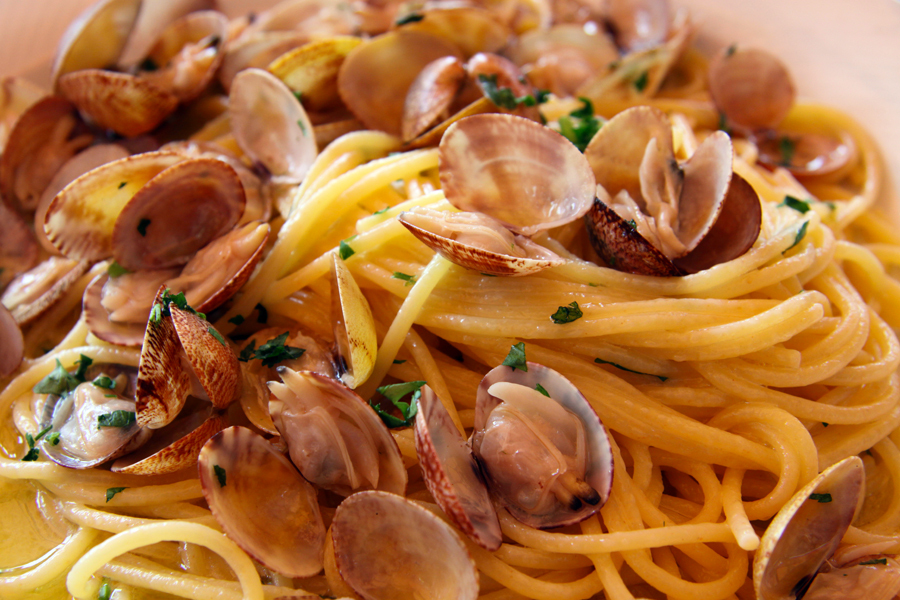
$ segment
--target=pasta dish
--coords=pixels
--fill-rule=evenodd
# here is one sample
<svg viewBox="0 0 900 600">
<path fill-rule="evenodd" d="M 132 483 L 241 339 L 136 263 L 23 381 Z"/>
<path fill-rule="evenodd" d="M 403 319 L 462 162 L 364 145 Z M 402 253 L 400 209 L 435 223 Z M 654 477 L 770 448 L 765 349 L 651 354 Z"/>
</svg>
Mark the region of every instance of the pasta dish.
<svg viewBox="0 0 900 600">
<path fill-rule="evenodd" d="M 900 236 L 872 207 L 886 182 L 871 136 L 846 113 L 800 100 L 788 68 L 776 56 L 740 40 L 708 57 L 692 46 L 697 26 L 677 3 L 514 0 L 421 3 L 285 0 L 265 12 L 228 19 L 209 2 L 102 0 L 73 23 L 59 44 L 48 91 L 13 78 L 3 84 L 0 228 L 0 391 L 0 505 L 2 509 L 1 598 L 310 598 L 611 599 L 894 598 L 900 591 Z"/>
</svg>

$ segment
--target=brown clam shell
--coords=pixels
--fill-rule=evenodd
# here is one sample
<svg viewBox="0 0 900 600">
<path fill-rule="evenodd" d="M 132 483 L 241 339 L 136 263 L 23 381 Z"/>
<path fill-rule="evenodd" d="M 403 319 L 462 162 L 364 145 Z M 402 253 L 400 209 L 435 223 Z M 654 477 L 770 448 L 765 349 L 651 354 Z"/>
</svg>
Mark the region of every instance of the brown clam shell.
<svg viewBox="0 0 900 600">
<path fill-rule="evenodd" d="M 463 57 L 457 47 L 443 38 L 421 32 L 409 31 L 402 28 L 373 38 L 351 50 L 341 66 L 338 78 L 338 91 L 345 105 L 367 128 L 379 130 L 399 136 L 403 117 L 403 107 L 409 88 L 422 69 L 431 62 L 444 56 Z"/>
<path fill-rule="evenodd" d="M 231 347 L 224 344 L 212 333 L 216 331 L 209 322 L 191 313 L 180 309 L 170 304 L 170 309 L 173 325 L 183 349 L 193 370 L 214 407 L 224 409 L 240 396 L 241 372 L 237 357 Z"/>
<path fill-rule="evenodd" d="M 467 72 L 461 60 L 454 56 L 444 56 L 425 66 L 410 86 L 405 100 L 401 128 L 401 138 L 406 142 L 420 135 L 429 128 L 448 110 L 460 91 L 467 77 Z"/>
<path fill-rule="evenodd" d="M 515 233 L 531 235 L 541 230 L 557 227 L 583 216 L 590 208 L 596 184 L 590 165 L 581 152 L 564 137 L 547 127 L 525 118 L 503 114 L 483 114 L 465 118 L 452 124 L 441 139 L 439 150 L 441 184 L 448 201 L 460 210 L 484 213 L 502 222 Z"/>
<path fill-rule="evenodd" d="M 124 136 L 133 137 L 154 130 L 179 105 L 177 96 L 144 79 L 127 74 L 95 69 L 86 69 L 64 75 L 57 81 L 60 94 L 75 105 L 82 114 L 98 126 L 112 130 Z"/>
<path fill-rule="evenodd" d="M 401 30 L 423 32 L 448 40 L 461 50 L 465 56 L 469 57 L 479 52 L 498 52 L 508 45 L 512 33 L 509 27 L 498 19 L 491 11 L 475 6 L 457 6 L 459 7 L 432 8 L 421 13 L 422 19 L 400 26 Z"/>
<path fill-rule="evenodd" d="M 217 4 L 216 0 L 154 0 L 156 1 L 143 2 L 135 24 L 118 59 L 118 68 L 123 71 L 128 71 L 146 57 L 150 49 L 157 41 L 166 28 L 185 15 L 198 11 L 214 10 Z"/>
<path fill-rule="evenodd" d="M 14 372 L 19 366 L 24 356 L 24 339 L 21 330 L 9 310 L 0 303 L 0 377 L 6 377 Z"/>
<path fill-rule="evenodd" d="M 0 290 L 4 289 L 17 275 L 35 266 L 40 256 L 40 247 L 27 223 L 16 211 L 0 198 L 0 270 Z"/>
<path fill-rule="evenodd" d="M 502 538 L 499 521 L 480 470 L 471 450 L 459 432 L 441 401 L 429 386 L 421 387 L 421 395 L 415 423 L 415 445 L 427 488 L 441 508 L 461 531 L 485 549 L 495 551 L 501 546 Z"/>
<path fill-rule="evenodd" d="M 418 598 L 424 600 L 435 600 L 439 598 L 454 598 L 458 600 L 474 600 L 478 594 L 478 571 L 464 544 L 450 526 L 429 511 L 402 497 L 379 491 L 354 493 L 337 508 L 332 525 L 332 533 L 336 564 L 342 579 L 365 600 L 382 600 L 386 598 Z M 397 565 L 414 565 L 416 570 L 396 569 Z"/>
<path fill-rule="evenodd" d="M 214 436 L 204 445 L 199 457 L 199 475 L 204 496 L 214 516 L 230 539 L 266 567 L 289 577 L 310 577 L 322 569 L 326 531 L 316 500 L 315 490 L 297 471 L 290 462 L 262 437 L 243 427 L 231 427 Z"/>
<path fill-rule="evenodd" d="M 375 322 L 368 301 L 340 256 L 335 252 L 332 263 L 332 316 L 336 358 L 342 368 L 341 381 L 351 389 L 355 389 L 367 380 L 373 371 L 378 348 Z"/>
<path fill-rule="evenodd" d="M 759 162 L 771 168 L 785 167 L 795 176 L 801 179 L 826 176 L 839 177 L 853 164 L 857 156 L 856 144 L 851 136 L 843 132 L 839 137 L 810 133 L 796 133 L 773 131 L 764 131 L 754 136 L 759 152 Z M 784 139 L 789 140 L 791 158 L 787 161 L 783 149 Z"/>
<path fill-rule="evenodd" d="M 336 36 L 313 41 L 282 55 L 269 64 L 267 68 L 271 73 L 280 79 L 294 92 L 299 94 L 306 109 L 313 111 L 321 111 L 333 109 L 343 105 L 338 93 L 337 82 L 339 70 L 349 52 L 361 44 L 364 40 L 353 36 Z"/>
<path fill-rule="evenodd" d="M 672 11 L 668 0 L 607 0 L 604 17 L 607 25 L 614 34 L 618 46 L 627 53 L 652 48 L 663 43 L 667 38 L 672 17 Z"/>
<path fill-rule="evenodd" d="M 87 272 L 90 267 L 89 261 L 78 261 L 56 256 L 47 259 L 32 269 L 17 276 L 7 287 L 0 298 L 0 302 L 8 308 L 16 322 L 21 326 L 31 323 L 63 297 L 67 290 Z"/>
<path fill-rule="evenodd" d="M 109 279 L 108 274 L 103 273 L 94 278 L 85 290 L 82 303 L 82 310 L 86 325 L 91 332 L 100 339 L 113 344 L 136 347 L 142 345 L 146 325 L 141 323 L 123 323 L 112 321 L 107 310 L 102 305 L 102 295 L 103 287 Z"/>
<path fill-rule="evenodd" d="M 184 264 L 202 247 L 231 229 L 241 216 L 245 205 L 245 197 L 242 184 L 236 172 L 226 162 L 208 158 L 184 160 L 163 171 L 144 185 L 123 207 L 115 222 L 111 238 L 113 257 L 124 267 L 130 270 L 162 268 Z"/>
</svg>

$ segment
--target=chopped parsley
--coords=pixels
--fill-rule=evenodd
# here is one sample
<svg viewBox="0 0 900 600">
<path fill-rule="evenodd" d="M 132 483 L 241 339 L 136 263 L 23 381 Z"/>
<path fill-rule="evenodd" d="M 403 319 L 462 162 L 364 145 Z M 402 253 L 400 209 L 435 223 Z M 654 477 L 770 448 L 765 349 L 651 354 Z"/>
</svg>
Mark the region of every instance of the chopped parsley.
<svg viewBox="0 0 900 600">
<path fill-rule="evenodd" d="M 393 362 L 393 364 L 397 364 L 397 365 L 406 363 L 408 361 L 404 359 L 394 359 Z"/>
<path fill-rule="evenodd" d="M 123 267 L 117 262 L 113 261 L 108 267 L 107 272 L 110 278 L 116 278 L 126 274 L 130 273 L 130 271 Z"/>
<path fill-rule="evenodd" d="M 779 164 L 786 167 L 790 166 L 795 152 L 795 142 L 790 138 L 786 136 L 782 136 L 779 140 L 778 144 L 781 157 Z"/>
<path fill-rule="evenodd" d="M 230 319 L 229 320 L 228 322 L 233 324 L 237 326 L 241 325 L 244 321 L 245 319 L 242 315 L 238 314 Z"/>
<path fill-rule="evenodd" d="M 106 502 L 108 503 L 112 498 L 126 489 L 126 487 L 110 487 L 112 488 L 107 488 L 106 493 Z"/>
<path fill-rule="evenodd" d="M 802 241 L 806 234 L 808 229 L 809 221 L 804 221 L 798 230 L 793 243 L 784 251 L 786 252 L 796 246 Z"/>
<path fill-rule="evenodd" d="M 92 385 L 105 389 L 115 389 L 116 385 L 115 381 L 109 377 L 105 375 L 100 375 L 92 381 Z"/>
<path fill-rule="evenodd" d="M 542 90 L 537 93 L 537 97 L 532 94 L 527 94 L 518 98 L 509 87 L 499 86 L 497 74 L 478 74 L 478 83 L 484 93 L 496 106 L 510 110 L 515 110 L 519 105 L 534 106 L 542 102 L 546 102 L 549 93 Z"/>
<path fill-rule="evenodd" d="M 872 559 L 858 563 L 860 565 L 877 565 L 875 564 L 887 565 L 887 558 L 882 558 L 878 559 Z"/>
<path fill-rule="evenodd" d="M 54 432 L 47 435 L 47 442 L 54 446 L 58 445 L 60 441 L 60 432 Z"/>
<path fill-rule="evenodd" d="M 560 133 L 570 141 L 583 152 L 590 141 L 599 130 L 601 126 L 601 122 L 595 117 L 593 106 L 590 100 L 584 97 L 580 97 L 583 106 L 573 111 L 567 116 L 560 117 L 558 121 L 560 129 Z"/>
<path fill-rule="evenodd" d="M 227 344 L 221 334 L 211 326 L 208 326 L 207 329 L 208 333 L 216 339 L 220 343 L 227 348 Z"/>
<path fill-rule="evenodd" d="M 355 252 L 349 244 L 345 241 L 341 240 L 339 244 L 339 255 L 342 260 L 346 260 L 347 259 L 355 254 Z"/>
<path fill-rule="evenodd" d="M 218 481 L 220 487 L 226 487 L 226 478 L 227 478 L 225 469 L 217 465 L 213 465 L 213 469 L 216 477 Z"/>
<path fill-rule="evenodd" d="M 94 362 L 90 358 L 84 355 L 80 355 L 81 359 L 75 363 L 79 366 L 74 374 L 70 374 L 62 365 L 58 359 L 56 361 L 57 366 L 54 370 L 35 385 L 33 389 L 33 393 L 63 396 L 72 391 L 81 383 L 85 382 L 85 374 L 88 367 Z"/>
<path fill-rule="evenodd" d="M 293 94 L 298 101 L 302 102 L 302 92 L 298 91 L 293 91 Z"/>
<path fill-rule="evenodd" d="M 646 88 L 649 79 L 649 75 L 648 71 L 644 71 L 631 83 L 638 92 L 643 92 Z"/>
<path fill-rule="evenodd" d="M 401 280 L 405 282 L 405 285 L 413 285 L 415 282 L 415 276 L 406 274 L 401 272 L 395 272 L 392 274 L 392 278 Z"/>
<path fill-rule="evenodd" d="M 425 17 L 420 13 L 412 12 L 394 21 L 395 25 L 399 27 L 407 24 L 422 21 Z"/>
<path fill-rule="evenodd" d="M 136 423 L 136 413 L 131 411 L 123 410 L 116 410 L 112 412 L 99 415 L 98 420 L 98 428 L 109 427 L 124 428 Z"/>
<path fill-rule="evenodd" d="M 304 136 L 307 134 L 307 130 L 305 124 L 301 121 L 303 120 L 299 120 L 298 119 L 297 124 L 301 130 L 301 131 Z"/>
<path fill-rule="evenodd" d="M 555 324 L 563 324 L 570 323 L 582 317 L 583 314 L 577 302 L 573 302 L 566 306 L 559 306 L 557 311 L 550 317 Z"/>
<path fill-rule="evenodd" d="M 507 356 L 501 364 L 505 366 L 509 366 L 513 370 L 517 369 L 526 372 L 528 371 L 524 346 L 524 342 L 519 342 L 511 347 Z"/>
<path fill-rule="evenodd" d="M 719 115 L 718 129 L 730 135 L 732 132 L 730 128 L 727 123 L 727 118 L 724 112 L 720 112 Z"/>
<path fill-rule="evenodd" d="M 613 362 L 607 361 L 599 358 L 595 358 L 594 362 L 598 364 L 607 364 L 624 371 L 636 374 L 656 377 L 662 381 L 666 381 L 669 377 L 663 376 L 650 374 L 641 372 L 634 370 L 628 368 Z"/>
<path fill-rule="evenodd" d="M 392 208 L 391 206 L 388 206 L 384 208 L 374 212 L 373 215 L 379 215 L 383 214 Z"/>
<path fill-rule="evenodd" d="M 401 419 L 385 411 L 370 399 L 369 403 L 386 425 L 390 428 L 396 428 L 412 425 L 412 420 L 418 412 L 418 400 L 421 395 L 421 387 L 425 385 L 426 381 L 414 381 L 387 385 L 379 387 L 376 391 L 387 398 L 400 411 Z M 410 394 L 412 394 L 409 402 L 405 402 L 401 399 Z"/>
<path fill-rule="evenodd" d="M 735 53 L 737 49 L 737 45 L 736 44 L 732 44 L 727 48 L 726 53 L 726 57 L 730 57 L 731 56 Z"/>
<path fill-rule="evenodd" d="M 786 195 L 783 201 L 777 206 L 786 206 L 804 214 L 810 210 L 810 206 L 809 202 L 804 201 L 790 195 Z"/>
<path fill-rule="evenodd" d="M 139 221 L 137 228 L 138 233 L 143 237 L 147 236 L 146 235 L 148 226 L 150 225 L 152 221 L 146 218 L 144 218 Z"/>
<path fill-rule="evenodd" d="M 263 305 L 258 303 L 255 308 L 258 312 L 257 318 L 257 322 L 261 324 L 267 324 L 268 318 L 268 311 Z"/>
<path fill-rule="evenodd" d="M 159 69 L 159 65 L 151 58 L 147 57 L 139 64 L 139 69 L 143 71 L 155 71 Z"/>
<path fill-rule="evenodd" d="M 169 304 L 174 304 L 177 308 L 195 315 L 205 320 L 206 315 L 195 310 L 187 303 L 184 292 L 180 292 L 177 294 L 172 294 L 168 287 L 163 293 L 160 303 L 155 303 L 151 310 L 150 321 L 157 324 L 164 316 L 170 316 Z"/>
<path fill-rule="evenodd" d="M 820 503 L 828 503 L 832 502 L 832 498 L 831 494 L 827 493 L 814 493 L 809 496 L 809 500 L 814 500 Z"/>
<path fill-rule="evenodd" d="M 48 426 L 42 430 L 35 436 L 33 436 L 29 433 L 25 433 L 26 442 L 29 448 L 29 450 L 21 460 L 25 462 L 29 462 L 36 461 L 39 456 L 39 449 L 35 447 L 35 443 L 47 434 L 51 430 L 51 426 Z"/>
<path fill-rule="evenodd" d="M 250 341 L 252 342 L 239 353 L 239 360 L 246 362 L 253 359 L 260 359 L 265 367 L 272 367 L 285 360 L 300 358 L 306 350 L 302 348 L 292 347 L 284 344 L 290 332 L 286 332 L 262 344 L 259 348 L 255 348 L 255 341 Z"/>
<path fill-rule="evenodd" d="M 823 427 L 827 428 L 830 424 L 826 422 L 822 422 Z"/>
<path fill-rule="evenodd" d="M 121 189 L 125 187 L 127 185 L 127 181 L 123 181 L 121 182 L 120 182 L 117 189 Z"/>
<path fill-rule="evenodd" d="M 549 392 L 539 383 L 535 386 L 536 391 L 549 398 L 550 396 Z"/>
<path fill-rule="evenodd" d="M 103 583 L 99 589 L 98 594 L 98 600 L 111 600 L 112 590 L 110 583 L 108 579 L 104 578 Z"/>
</svg>

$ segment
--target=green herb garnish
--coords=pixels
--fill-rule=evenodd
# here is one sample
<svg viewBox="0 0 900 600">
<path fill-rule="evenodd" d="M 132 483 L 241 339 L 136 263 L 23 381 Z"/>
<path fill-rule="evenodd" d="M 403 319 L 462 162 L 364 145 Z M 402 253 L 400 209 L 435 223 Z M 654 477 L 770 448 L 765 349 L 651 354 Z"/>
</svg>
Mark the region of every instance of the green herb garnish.
<svg viewBox="0 0 900 600">
<path fill-rule="evenodd" d="M 535 386 L 536 391 L 549 398 L 550 396 L 549 392 L 539 383 Z"/>
<path fill-rule="evenodd" d="M 220 487 L 225 487 L 226 483 L 226 470 L 218 465 L 213 465 L 213 469 L 216 477 L 218 481 Z"/>
<path fill-rule="evenodd" d="M 263 344 L 257 350 L 255 347 L 255 341 L 251 341 L 251 343 L 240 352 L 239 360 L 246 362 L 252 359 L 260 359 L 265 367 L 272 367 L 285 360 L 301 358 L 306 349 L 296 347 L 286 346 L 285 342 L 290 332 L 285 332 Z"/>
<path fill-rule="evenodd" d="M 875 564 L 887 565 L 887 558 L 882 558 L 878 559 L 872 559 L 858 563 L 860 565 L 877 565 Z"/>
<path fill-rule="evenodd" d="M 98 600 L 111 600 L 112 590 L 110 583 L 107 578 L 103 578 L 103 583 L 99 589 L 98 596 Z"/>
<path fill-rule="evenodd" d="M 187 303 L 184 292 L 180 292 L 173 295 L 168 288 L 162 293 L 161 302 L 155 303 L 151 310 L 150 321 L 157 324 L 162 318 L 171 314 L 169 307 L 170 304 L 174 304 L 179 309 L 195 315 L 205 320 L 205 314 L 199 312 L 194 309 Z"/>
<path fill-rule="evenodd" d="M 125 181 L 123 181 L 119 184 L 117 189 L 121 189 L 125 187 L 127 184 L 127 182 Z"/>
<path fill-rule="evenodd" d="M 564 324 L 572 322 L 582 317 L 583 313 L 579 307 L 577 302 L 573 302 L 566 306 L 560 306 L 556 312 L 551 317 L 552 321 L 557 324 Z"/>
<path fill-rule="evenodd" d="M 131 411 L 123 410 L 116 410 L 112 412 L 99 415 L 98 420 L 98 428 L 109 427 L 124 428 L 136 423 L 136 413 Z"/>
<path fill-rule="evenodd" d="M 254 308 L 258 311 L 257 322 L 261 324 L 267 324 L 268 318 L 268 311 L 263 305 L 258 303 Z"/>
<path fill-rule="evenodd" d="M 639 93 L 644 91 L 648 83 L 649 77 L 648 71 L 643 71 L 632 83 L 635 88 Z"/>
<path fill-rule="evenodd" d="M 420 13 L 412 12 L 394 21 L 395 25 L 399 27 L 411 23 L 418 22 L 424 19 L 424 15 Z"/>
<path fill-rule="evenodd" d="M 519 342 L 511 347 L 507 356 L 501 364 L 505 366 L 509 366 L 513 370 L 517 369 L 526 372 L 528 371 L 524 346 L 524 342 Z"/>
<path fill-rule="evenodd" d="M 150 225 L 152 221 L 146 218 L 144 218 L 139 221 L 137 228 L 138 233 L 143 237 L 147 236 L 146 235 L 148 226 Z"/>
<path fill-rule="evenodd" d="M 62 365 L 58 359 L 56 361 L 57 366 L 54 370 L 35 385 L 33 389 L 33 393 L 63 396 L 72 391 L 81 383 L 85 382 L 85 375 L 87 368 L 94 362 L 88 357 L 82 354 L 80 360 L 76 362 L 78 368 L 74 374 L 70 374 Z"/>
<path fill-rule="evenodd" d="M 113 261 L 108 267 L 107 272 L 110 278 L 116 278 L 126 274 L 130 273 L 130 271 L 123 267 L 117 262 Z"/>
<path fill-rule="evenodd" d="M 249 362 L 253 357 L 255 353 L 255 340 L 252 340 L 247 346 L 240 351 L 239 356 L 239 360 L 243 362 Z"/>
<path fill-rule="evenodd" d="M 393 362 L 393 364 L 403 364 L 407 362 L 407 360 L 405 359 L 394 359 Z"/>
<path fill-rule="evenodd" d="M 426 381 L 414 381 L 387 385 L 379 387 L 376 391 L 387 398 L 400 412 L 403 418 L 398 418 L 382 410 L 379 405 L 370 400 L 369 403 L 389 428 L 408 426 L 412 425 L 412 420 L 418 412 L 418 400 L 421 395 L 421 387 L 425 385 Z M 403 397 L 412 394 L 409 403 L 402 401 Z"/>
<path fill-rule="evenodd" d="M 509 87 L 499 86 L 497 74 L 478 74 L 478 82 L 485 96 L 493 102 L 496 106 L 510 110 L 515 110 L 519 105 L 534 106 L 538 104 L 538 98 L 531 94 L 527 94 L 518 98 Z M 539 94 L 540 98 L 546 102 L 547 93 Z"/>
<path fill-rule="evenodd" d="M 220 343 L 227 348 L 227 344 L 221 334 L 211 326 L 208 326 L 207 329 L 208 333 L 216 339 Z"/>
<path fill-rule="evenodd" d="M 341 240 L 339 244 L 339 255 L 342 260 L 345 260 L 355 254 L 355 252 L 349 244 L 345 241 Z"/>
<path fill-rule="evenodd" d="M 48 426 L 40 431 L 36 436 L 32 436 L 30 433 L 26 433 L 25 437 L 29 450 L 21 460 L 25 462 L 29 462 L 36 461 L 39 456 L 39 449 L 35 447 L 35 443 L 38 441 L 51 430 L 51 426 Z"/>
<path fill-rule="evenodd" d="M 401 272 L 395 272 L 392 274 L 392 278 L 403 280 L 407 286 L 415 284 L 415 276 L 406 274 Z"/>
<path fill-rule="evenodd" d="M 107 503 L 116 495 L 128 488 L 125 487 L 110 487 L 112 488 L 107 488 L 106 493 L 106 501 Z"/>
<path fill-rule="evenodd" d="M 814 500 L 820 503 L 828 503 L 832 502 L 832 498 L 831 494 L 827 493 L 814 493 L 809 495 L 809 499 Z"/>
<path fill-rule="evenodd" d="M 139 69 L 145 71 L 155 71 L 159 69 L 159 65 L 151 58 L 147 57 L 139 64 Z"/>
<path fill-rule="evenodd" d="M 786 206 L 804 214 L 810 210 L 810 203 L 789 195 L 785 195 L 784 200 L 777 206 Z"/>
<path fill-rule="evenodd" d="M 595 358 L 594 362 L 598 364 L 607 364 L 624 371 L 636 374 L 656 377 L 662 381 L 666 381 L 668 377 L 657 375 L 650 374 L 641 372 L 634 370 L 628 368 L 613 362 L 607 361 L 599 358 Z"/>
<path fill-rule="evenodd" d="M 809 221 L 804 221 L 798 230 L 793 243 L 784 251 L 786 252 L 796 246 L 802 241 L 806 234 L 808 229 Z"/>
<path fill-rule="evenodd" d="M 305 124 L 301 121 L 303 120 L 299 120 L 298 119 L 297 124 L 301 130 L 301 131 L 304 136 L 307 134 L 307 130 Z"/>
<path fill-rule="evenodd" d="M 732 56 L 736 51 L 737 49 L 737 45 L 735 44 L 731 44 L 727 49 L 725 54 L 727 58 L 728 57 Z"/>
<path fill-rule="evenodd" d="M 237 326 L 241 325 L 244 321 L 245 319 L 242 315 L 238 314 L 227 321 Z"/>
<path fill-rule="evenodd" d="M 786 136 L 782 136 L 778 143 L 781 156 L 780 165 L 785 167 L 790 166 L 795 152 L 795 144 L 793 140 Z"/>
<path fill-rule="evenodd" d="M 391 206 L 388 206 L 384 208 L 374 212 L 373 215 L 379 215 L 383 214 L 392 208 Z"/>
<path fill-rule="evenodd" d="M 559 121 L 560 133 L 572 142 L 579 150 L 583 152 L 588 144 L 601 127 L 601 122 L 595 117 L 592 102 L 588 99 L 580 96 L 579 100 L 583 103 L 582 107 L 572 111 L 569 116 L 560 117 Z"/>
<path fill-rule="evenodd" d="M 105 375 L 100 375 L 91 382 L 95 386 L 106 389 L 115 389 L 116 385 L 115 381 L 109 377 Z"/>
</svg>

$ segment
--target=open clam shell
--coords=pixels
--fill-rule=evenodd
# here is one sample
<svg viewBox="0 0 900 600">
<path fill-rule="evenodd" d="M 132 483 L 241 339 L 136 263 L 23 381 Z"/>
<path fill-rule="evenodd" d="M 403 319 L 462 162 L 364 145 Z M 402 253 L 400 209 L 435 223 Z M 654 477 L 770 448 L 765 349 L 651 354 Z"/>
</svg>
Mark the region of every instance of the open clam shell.
<svg viewBox="0 0 900 600">
<path fill-rule="evenodd" d="M 285 367 L 278 370 L 284 383 L 269 382 L 269 388 L 275 397 L 269 401 L 269 410 L 276 427 L 287 443 L 291 459 L 307 479 L 318 486 L 347 497 L 356 491 L 376 489 L 401 495 L 406 492 L 407 476 L 396 442 L 379 416 L 362 398 L 336 380 L 310 371 L 294 371 Z"/>
<path fill-rule="evenodd" d="M 463 55 L 455 45 L 441 37 L 402 28 L 376 37 L 351 50 L 341 66 L 338 78 L 338 91 L 345 105 L 367 128 L 379 130 L 400 136 L 403 117 L 404 103 L 410 86 L 423 68 L 434 60 L 446 56 L 454 56 L 461 59 Z"/>
<path fill-rule="evenodd" d="M 335 340 L 335 352 L 342 372 L 340 376 L 341 381 L 353 390 L 367 380 L 373 370 L 377 352 L 377 338 L 374 319 L 369 304 L 349 270 L 339 255 L 333 254 L 332 273 L 333 328 Z"/>
<path fill-rule="evenodd" d="M 584 215 L 590 208 L 596 184 L 590 165 L 581 152 L 563 136 L 536 122 L 511 115 L 487 114 L 468 117 L 452 124 L 444 134 L 439 147 L 440 179 L 448 201 L 460 210 L 484 213 L 502 222 L 514 232 L 525 235 L 565 224 Z"/>
<path fill-rule="evenodd" d="M 668 0 L 608 0 L 605 6 L 606 10 L 604 15 L 607 25 L 614 34 L 618 45 L 627 53 L 652 48 L 661 44 L 667 39 L 672 18 L 672 11 Z"/>
<path fill-rule="evenodd" d="M 857 149 L 852 137 L 844 132 L 838 137 L 813 133 L 796 133 L 766 130 L 754 136 L 759 152 L 759 162 L 772 168 L 779 167 L 787 168 L 793 175 L 799 178 L 825 177 L 838 178 L 848 170 L 855 163 L 857 156 Z"/>
<path fill-rule="evenodd" d="M 175 331 L 194 373 L 213 406 L 221 410 L 230 405 L 240 394 L 240 388 L 242 381 L 240 368 L 237 357 L 231 347 L 221 341 L 222 337 L 207 320 L 170 304 L 171 316 Z"/>
<path fill-rule="evenodd" d="M 437 59 L 425 66 L 410 86 L 404 104 L 403 117 L 401 125 L 401 136 L 404 141 L 409 141 L 425 132 L 444 114 L 448 111 L 462 88 L 468 75 L 463 62 L 455 56 L 446 56 Z"/>
<path fill-rule="evenodd" d="M 360 38 L 351 36 L 337 36 L 313 41 L 282 55 L 268 65 L 267 69 L 286 84 L 294 93 L 299 94 L 305 108 L 311 111 L 324 111 L 333 109 L 343 105 L 337 90 L 337 81 L 339 70 L 349 52 L 364 42 Z"/>
<path fill-rule="evenodd" d="M 325 528 L 317 503 L 315 490 L 297 471 L 290 462 L 262 437 L 243 427 L 231 427 L 212 437 L 204 446 L 199 457 L 199 475 L 204 496 L 214 516 L 230 539 L 266 567 L 289 577 L 306 577 L 314 575 L 322 569 Z"/>
<path fill-rule="evenodd" d="M 116 63 L 138 18 L 142 0 L 102 0 L 89 8 L 70 24 L 60 41 L 52 69 L 52 82 L 55 86 L 60 76 L 79 70 L 104 68 Z"/>
<path fill-rule="evenodd" d="M 607 500 L 612 486 L 613 460 L 608 434 L 587 399 L 565 378 L 556 371 L 528 361 L 527 372 L 501 365 L 487 373 L 478 387 L 472 449 L 482 468 L 492 494 L 521 522 L 536 528 L 550 528 L 580 522 L 596 512 Z"/>
<path fill-rule="evenodd" d="M 819 573 L 803 597 L 808 600 L 890 600 L 900 593 L 900 562 L 895 555 L 867 555 L 837 566 L 826 565 Z"/>
<path fill-rule="evenodd" d="M 474 562 L 457 534 L 445 523 L 427 510 L 404 498 L 384 492 L 359 492 L 346 499 L 337 509 L 332 525 L 332 533 L 336 564 L 342 578 L 355 591 L 366 600 L 386 600 L 399 597 L 432 600 L 447 598 L 474 600 L 478 594 L 478 574 Z M 397 565 L 416 565 L 416 569 L 397 569 Z"/>
<path fill-rule="evenodd" d="M 24 339 L 21 330 L 9 310 L 0 303 L 0 343 L 0 377 L 6 377 L 15 371 L 19 366 L 24 356 Z"/>
<path fill-rule="evenodd" d="M 35 267 L 17 276 L 7 287 L 0 298 L 0 302 L 9 309 L 16 322 L 21 326 L 31 323 L 63 297 L 67 290 L 91 268 L 89 261 L 78 261 L 60 257 L 50 257 Z"/>
<path fill-rule="evenodd" d="M 137 347 L 142 344 L 147 321 L 157 290 L 173 273 L 172 270 L 144 271 L 127 273 L 111 279 L 107 272 L 94 278 L 86 288 L 82 299 L 82 309 L 86 324 L 92 333 L 100 339 L 113 344 Z"/>
<path fill-rule="evenodd" d="M 262 165 L 281 182 L 296 184 L 302 180 L 315 158 L 318 151 L 312 125 L 300 102 L 283 82 L 269 72 L 259 69 L 245 69 L 233 79 L 230 96 L 230 109 L 232 128 L 236 139 L 242 150 L 254 161 Z"/>
<path fill-rule="evenodd" d="M 859 457 L 851 456 L 826 469 L 794 495 L 777 514 L 762 537 L 753 563 L 753 582 L 759 598 L 766 600 L 784 600 L 802 597 L 824 563 L 834 552 L 861 507 L 864 498 L 865 470 Z"/>
<path fill-rule="evenodd" d="M 216 0 L 156 0 L 148 2 L 143 2 L 135 24 L 118 59 L 118 67 L 124 71 L 129 71 L 146 57 L 151 47 L 156 43 L 167 27 L 171 24 L 187 14 L 199 11 L 214 10 L 217 4 Z"/>
<path fill-rule="evenodd" d="M 724 49 L 710 63 L 708 77 L 710 94 L 717 108 L 726 115 L 728 121 L 752 130 L 774 128 L 784 119 L 794 102 L 796 94 L 792 79 L 787 69 L 777 57 L 763 50 L 738 46 Z"/>
<path fill-rule="evenodd" d="M 96 69 L 86 69 L 62 75 L 57 83 L 60 94 L 75 105 L 81 114 L 97 125 L 128 137 L 137 136 L 155 129 L 179 105 L 177 96 L 149 81 L 132 75 Z"/>
<path fill-rule="evenodd" d="M 502 534 L 497 516 L 479 467 L 471 451 L 440 400 L 429 386 L 421 387 L 421 395 L 415 423 L 415 438 L 416 450 L 427 488 L 442 509 L 460 530 L 481 546 L 490 551 L 498 550 L 502 541 Z"/>
<path fill-rule="evenodd" d="M 452 6 L 443 8 L 433 8 L 423 11 L 419 20 L 401 26 L 402 30 L 423 32 L 448 40 L 461 50 L 465 56 L 469 57 L 479 52 L 498 52 L 508 45 L 512 33 L 509 27 L 488 10 L 477 6 Z"/>
<path fill-rule="evenodd" d="M 289 31 L 256 31 L 246 32 L 226 45 L 224 58 L 218 74 L 219 79 L 226 91 L 230 89 L 233 79 L 240 71 L 250 68 L 264 68 L 277 58 L 290 51 L 301 46 L 308 41 L 307 37 L 299 32 Z"/>
<path fill-rule="evenodd" d="M 122 208 L 115 221 L 111 238 L 112 254 L 118 263 L 130 270 L 162 268 L 185 264 L 201 248 L 231 229 L 244 211 L 245 201 L 243 186 L 236 172 L 225 162 L 209 158 L 186 159 L 162 171 L 138 190 Z"/>
<path fill-rule="evenodd" d="M 498 221 L 482 213 L 459 213 L 435 211 L 425 208 L 417 208 L 400 214 L 397 219 L 421 241 L 443 257 L 460 266 L 493 276 L 525 276 L 548 268 L 565 264 L 565 260 L 526 237 L 514 234 L 508 230 Z"/>
</svg>

